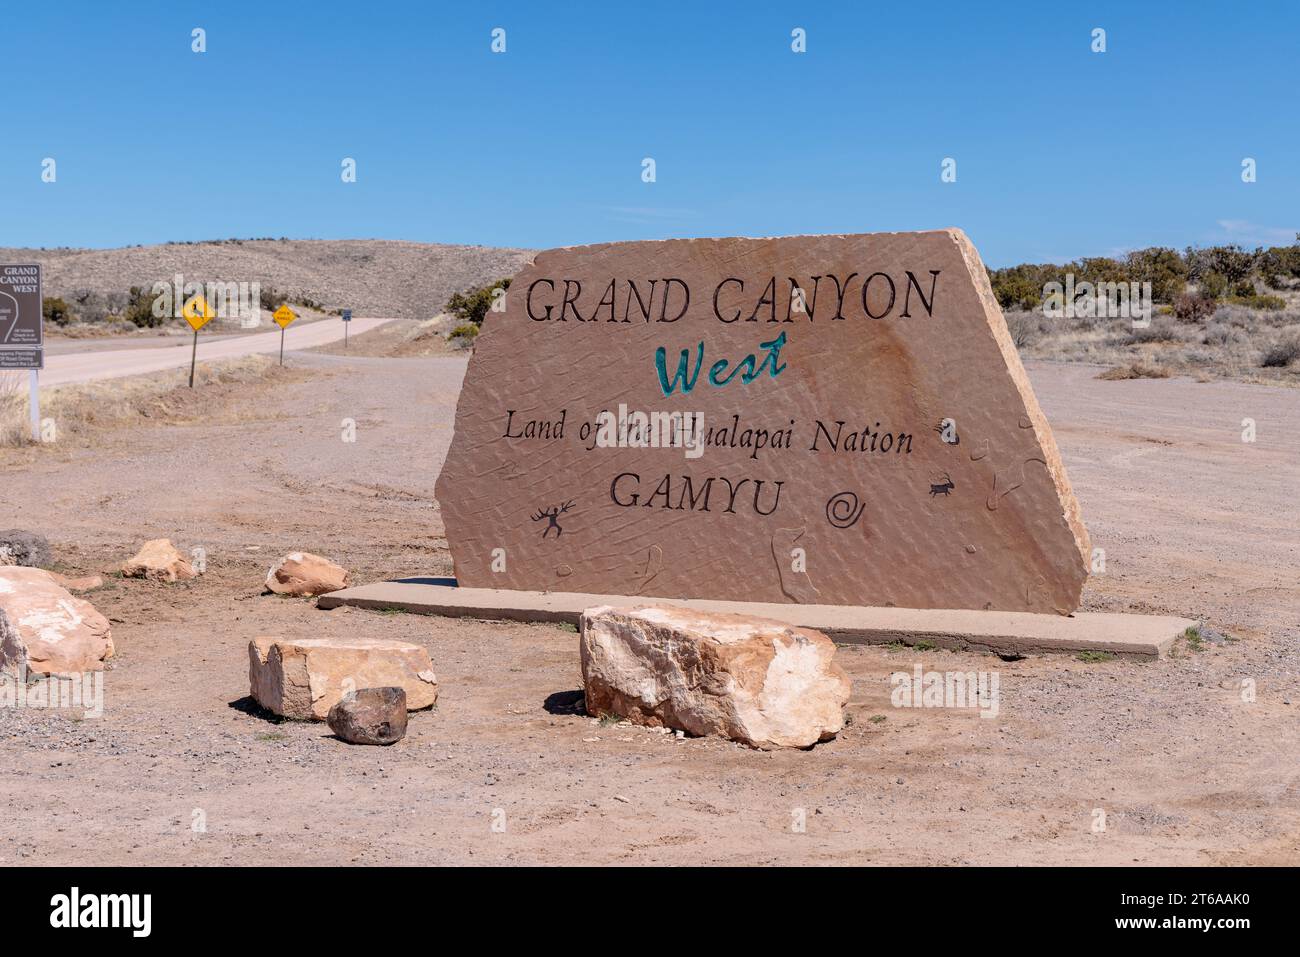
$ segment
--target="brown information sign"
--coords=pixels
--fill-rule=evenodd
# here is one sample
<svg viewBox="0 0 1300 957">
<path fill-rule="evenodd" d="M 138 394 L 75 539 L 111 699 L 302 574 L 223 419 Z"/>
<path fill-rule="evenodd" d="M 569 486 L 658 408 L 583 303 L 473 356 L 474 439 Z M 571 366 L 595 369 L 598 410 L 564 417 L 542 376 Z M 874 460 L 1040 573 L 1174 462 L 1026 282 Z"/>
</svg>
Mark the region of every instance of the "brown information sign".
<svg viewBox="0 0 1300 957">
<path fill-rule="evenodd" d="M 0 268 L 0 370 L 27 370 L 43 368 L 42 281 L 40 264 L 2 264 Z"/>
</svg>

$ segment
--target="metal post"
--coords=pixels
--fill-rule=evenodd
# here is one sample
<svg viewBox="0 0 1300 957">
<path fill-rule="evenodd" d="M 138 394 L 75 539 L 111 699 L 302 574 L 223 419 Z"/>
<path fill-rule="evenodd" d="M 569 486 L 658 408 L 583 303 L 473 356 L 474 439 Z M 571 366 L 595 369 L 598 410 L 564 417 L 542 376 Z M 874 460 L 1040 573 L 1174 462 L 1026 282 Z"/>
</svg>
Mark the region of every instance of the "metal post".
<svg viewBox="0 0 1300 957">
<path fill-rule="evenodd" d="M 196 328 L 194 334 L 192 350 L 192 359 L 189 380 L 189 387 L 192 389 L 194 385 L 194 381 L 196 358 L 198 331 Z"/>
<path fill-rule="evenodd" d="M 39 384 L 39 371 L 34 369 L 30 371 L 29 383 L 30 387 L 29 397 L 30 417 L 33 441 L 39 442 L 41 440 L 40 429 Z"/>
<path fill-rule="evenodd" d="M 279 365 L 283 367 L 283 353 L 284 345 L 285 327 L 281 325 L 281 337 L 279 361 Z"/>
</svg>

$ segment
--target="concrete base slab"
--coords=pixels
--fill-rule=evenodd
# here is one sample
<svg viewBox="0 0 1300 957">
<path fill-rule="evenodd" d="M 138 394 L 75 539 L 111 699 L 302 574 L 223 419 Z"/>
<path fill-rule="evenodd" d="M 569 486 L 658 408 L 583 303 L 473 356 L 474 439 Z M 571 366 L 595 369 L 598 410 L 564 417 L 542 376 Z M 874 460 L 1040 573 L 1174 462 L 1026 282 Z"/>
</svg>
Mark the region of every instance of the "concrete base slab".
<svg viewBox="0 0 1300 957">
<path fill-rule="evenodd" d="M 415 578 L 353 587 L 319 597 L 317 606 L 327 609 L 345 605 L 452 617 L 578 623 L 582 610 L 599 605 L 625 606 L 642 604 L 677 605 L 700 610 L 758 616 L 818 630 L 840 643 L 915 644 L 924 640 L 940 647 L 986 651 L 1003 655 L 1054 652 L 1102 651 L 1118 655 L 1148 658 L 1162 658 L 1184 630 L 1199 623 L 1180 617 L 1101 613 L 1077 613 L 1071 617 L 1015 612 L 764 603 L 553 592 L 549 593 L 457 587 L 453 578 Z"/>
</svg>

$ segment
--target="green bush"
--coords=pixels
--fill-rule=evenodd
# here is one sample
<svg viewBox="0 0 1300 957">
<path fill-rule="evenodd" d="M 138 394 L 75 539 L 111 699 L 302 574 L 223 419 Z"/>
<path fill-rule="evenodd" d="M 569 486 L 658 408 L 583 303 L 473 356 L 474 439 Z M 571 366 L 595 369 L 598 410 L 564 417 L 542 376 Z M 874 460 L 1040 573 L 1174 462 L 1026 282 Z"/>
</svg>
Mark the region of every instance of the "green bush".
<svg viewBox="0 0 1300 957">
<path fill-rule="evenodd" d="M 70 308 L 62 298 L 54 297 L 44 297 L 42 304 L 42 310 L 45 321 L 61 326 L 67 325 L 73 318 Z"/>
<path fill-rule="evenodd" d="M 1176 250 L 1163 247 L 1153 247 L 1132 252 L 1126 257 L 1127 272 L 1132 282 L 1151 282 L 1152 300 L 1159 303 L 1172 303 L 1184 290 L 1188 277 L 1188 266 Z"/>
<path fill-rule="evenodd" d="M 1228 280 L 1220 273 L 1212 270 L 1200 275 L 1199 284 L 1200 293 L 1203 298 L 1218 299 L 1222 298 L 1226 295 L 1228 288 Z"/>
<path fill-rule="evenodd" d="M 142 328 L 150 328 L 160 326 L 167 320 L 167 316 L 155 316 L 154 309 L 155 295 L 152 290 L 136 286 L 130 288 L 128 301 L 122 315 L 123 318 Z"/>
<path fill-rule="evenodd" d="M 450 338 L 462 338 L 471 340 L 479 334 L 480 326 L 471 322 L 467 322 L 456 326 L 450 333 Z"/>
<path fill-rule="evenodd" d="M 493 302 L 493 294 L 498 289 L 507 290 L 511 280 L 507 278 L 480 288 L 454 293 L 448 301 L 445 308 L 450 313 L 466 323 L 471 323 L 476 327 L 481 325 Z"/>
<path fill-rule="evenodd" d="M 1262 311 L 1279 311 L 1286 308 L 1286 300 L 1279 296 L 1253 294 L 1247 295 L 1239 295 L 1229 298 L 1228 303 Z"/>
</svg>

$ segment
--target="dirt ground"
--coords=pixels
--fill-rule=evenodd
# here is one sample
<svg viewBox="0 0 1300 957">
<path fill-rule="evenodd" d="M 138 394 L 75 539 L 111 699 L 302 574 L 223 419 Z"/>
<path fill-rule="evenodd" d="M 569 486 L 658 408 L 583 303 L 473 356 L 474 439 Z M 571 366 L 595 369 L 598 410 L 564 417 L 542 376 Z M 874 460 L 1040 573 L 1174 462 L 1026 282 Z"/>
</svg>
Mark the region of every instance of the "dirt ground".
<svg viewBox="0 0 1300 957">
<path fill-rule="evenodd" d="M 1064 655 L 1005 662 L 991 655 L 848 646 L 837 656 L 854 680 L 849 725 L 838 739 L 805 752 L 759 753 L 715 739 L 684 739 L 574 713 L 580 685 L 576 635 L 563 627 L 445 619 L 344 609 L 259 594 L 268 565 L 289 549 L 315 550 L 351 567 L 356 581 L 451 572 L 433 487 L 448 444 L 465 357 L 392 358 L 325 354 L 291 356 L 293 368 L 311 372 L 216 396 L 211 419 L 110 429 L 90 446 L 0 450 L 0 523 L 46 533 L 64 572 L 111 571 L 148 537 L 206 549 L 208 573 L 192 583 L 165 585 L 115 578 L 87 597 L 112 620 L 118 653 L 106 675 L 104 715 L 82 719 L 65 711 L 0 709 L 0 864 L 615 864 L 659 863 L 797 864 L 1295 864 L 1300 845 L 1300 391 L 1190 378 L 1098 382 L 1096 366 L 1031 363 L 1030 374 L 1056 434 L 1105 570 L 1088 584 L 1086 609 L 1169 612 L 1205 620 L 1208 639 L 1161 662 L 1086 662 Z M 407 739 L 389 749 L 346 746 L 320 724 L 273 723 L 249 708 L 246 646 L 253 635 L 343 636 L 361 633 L 418 642 L 429 648 L 442 690 L 435 710 L 413 715 Z M 891 708 L 889 674 L 917 663 L 938 670 L 998 671 L 1001 709 L 993 720 L 969 711 Z M 1254 679 L 1257 699 L 1243 702 L 1241 679 Z M 1255 421 L 1256 441 L 1242 442 L 1243 419 Z M 344 442 L 345 419 L 356 422 L 356 442 Z"/>
</svg>

